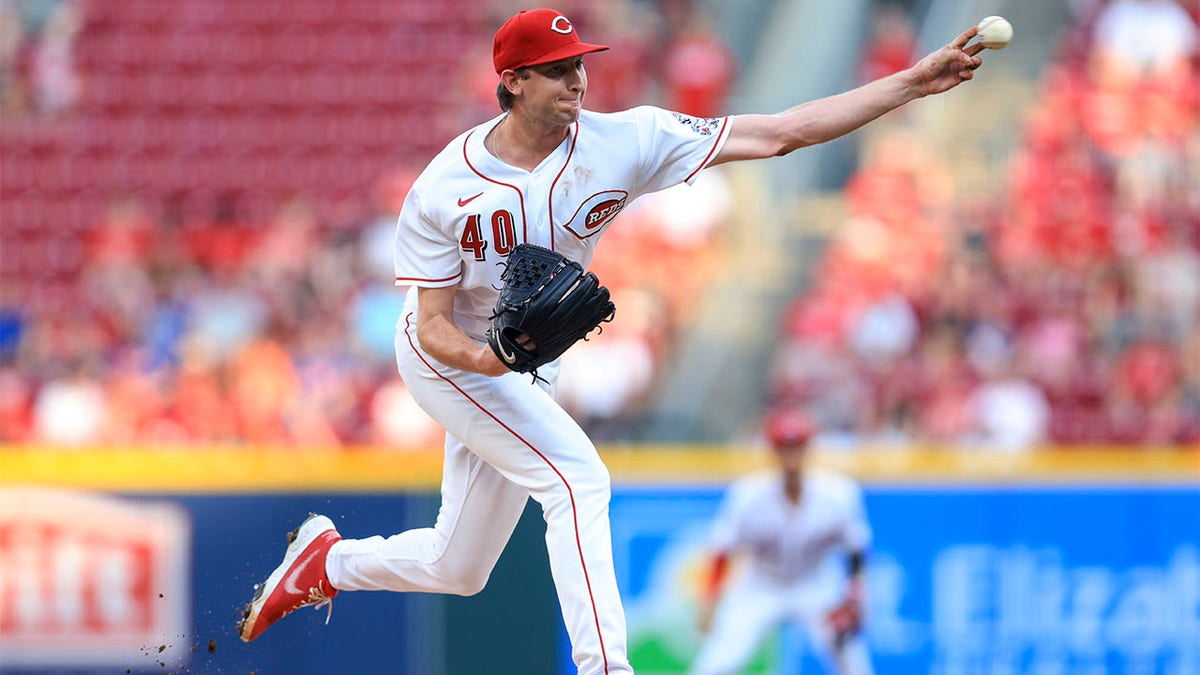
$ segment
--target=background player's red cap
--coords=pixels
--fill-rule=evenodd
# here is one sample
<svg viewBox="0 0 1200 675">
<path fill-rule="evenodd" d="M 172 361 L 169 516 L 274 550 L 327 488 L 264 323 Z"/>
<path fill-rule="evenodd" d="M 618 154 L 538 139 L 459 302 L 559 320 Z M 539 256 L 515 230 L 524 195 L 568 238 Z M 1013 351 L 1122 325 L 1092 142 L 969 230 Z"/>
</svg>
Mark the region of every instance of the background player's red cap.
<svg viewBox="0 0 1200 675">
<path fill-rule="evenodd" d="M 544 8 L 522 11 L 508 19 L 496 33 L 493 46 L 493 60 L 496 73 L 499 74 L 506 70 L 547 63 L 609 49 L 609 47 L 582 42 L 570 21 L 557 10 Z"/>
<path fill-rule="evenodd" d="M 766 437 L 774 448 L 799 446 L 806 444 L 815 432 L 815 427 L 810 417 L 801 412 L 794 410 L 782 410 L 771 415 L 766 424 Z"/>
</svg>

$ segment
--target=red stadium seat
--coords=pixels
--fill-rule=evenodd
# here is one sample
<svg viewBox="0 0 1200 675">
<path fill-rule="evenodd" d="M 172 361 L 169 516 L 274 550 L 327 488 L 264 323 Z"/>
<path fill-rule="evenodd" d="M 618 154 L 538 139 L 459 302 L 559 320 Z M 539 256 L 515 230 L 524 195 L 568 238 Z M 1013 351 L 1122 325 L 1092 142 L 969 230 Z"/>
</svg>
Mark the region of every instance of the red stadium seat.
<svg viewBox="0 0 1200 675">
<path fill-rule="evenodd" d="M 327 65 L 314 72 L 307 91 L 313 104 L 324 106 L 334 106 L 343 105 L 350 101 L 347 96 L 349 89 L 347 82 L 351 75 L 350 69 L 339 65 Z"/>
<path fill-rule="evenodd" d="M 88 11 L 96 14 L 98 18 L 107 22 L 120 25 L 137 25 L 166 24 L 172 19 L 176 9 L 171 3 L 164 3 L 157 0 L 107 0 L 103 2 L 88 3 Z"/>
<path fill-rule="evenodd" d="M 290 15 L 291 20 L 309 24 L 321 24 L 334 22 L 342 17 L 338 5 L 320 0 L 293 0 L 291 4 Z"/>
<path fill-rule="evenodd" d="M 13 233 L 7 230 L 0 238 L 0 276 L 7 277 L 26 277 L 37 272 L 35 262 L 40 256 L 40 236 L 35 234 Z"/>
<path fill-rule="evenodd" d="M 92 73 L 88 78 L 86 88 L 88 99 L 94 105 L 103 109 L 118 109 L 126 107 L 130 101 L 130 75 L 128 71 L 120 68 L 111 67 Z"/>
<path fill-rule="evenodd" d="M 0 203 L 0 234 L 7 236 L 11 235 L 16 237 L 25 232 L 35 231 L 40 211 L 45 201 L 36 194 L 10 194 L 6 192 Z"/>
<path fill-rule="evenodd" d="M 80 231 L 90 228 L 102 214 L 105 206 L 106 198 L 104 192 L 85 190 L 74 195 L 67 201 L 68 221 L 73 228 Z M 78 232 L 71 236 L 79 236 Z"/>
<path fill-rule="evenodd" d="M 233 108 L 245 105 L 246 97 L 246 85 L 244 79 L 240 77 L 238 71 L 231 67 L 222 65 L 199 74 L 192 80 L 193 88 L 188 95 L 194 106 L 201 106 L 207 108 Z"/>
<path fill-rule="evenodd" d="M 343 0 L 338 6 L 343 17 L 350 21 L 363 24 L 388 24 L 394 17 L 389 14 L 389 9 L 400 3 L 396 2 L 382 3 L 371 0 Z"/>
<path fill-rule="evenodd" d="M 265 47 L 264 60 L 269 63 L 276 64 L 300 65 L 313 63 L 313 56 L 318 48 L 319 37 L 311 26 L 300 24 L 291 24 L 282 28 L 281 32 Z"/>
<path fill-rule="evenodd" d="M 341 64 L 368 67 L 379 63 L 386 53 L 386 33 L 352 25 L 343 27 L 333 32 L 326 42 L 327 48 L 326 55 L 331 61 Z"/>
<path fill-rule="evenodd" d="M 101 155 L 92 155 L 88 165 L 88 171 L 90 178 L 90 188 L 99 190 L 112 189 L 120 183 L 120 170 L 121 158 L 119 153 Z"/>
<path fill-rule="evenodd" d="M 256 27 L 274 27 L 280 22 L 279 6 L 266 2 L 234 2 L 229 4 L 225 15 L 230 22 L 236 25 L 246 25 Z"/>
<path fill-rule="evenodd" d="M 210 46 L 212 50 L 211 55 L 215 63 L 245 68 L 255 66 L 262 63 L 267 51 L 265 37 L 258 29 L 242 26 L 215 36 L 211 39 Z"/>
<path fill-rule="evenodd" d="M 211 62 L 208 57 L 208 40 L 206 34 L 201 30 L 194 27 L 188 27 L 173 32 L 164 40 L 163 52 L 160 56 L 164 65 L 169 64 L 188 69 L 206 68 Z"/>
<path fill-rule="evenodd" d="M 34 183 L 34 177 L 29 169 L 31 164 L 34 160 L 33 153 L 28 151 L 6 149 L 0 156 L 0 187 L 3 191 L 3 201 L 10 199 L 16 194 L 32 187 Z"/>
<path fill-rule="evenodd" d="M 167 65 L 147 73 L 141 78 L 134 94 L 138 104 L 161 109 L 179 109 L 191 105 L 191 82 L 182 68 L 172 65 Z"/>
<path fill-rule="evenodd" d="M 153 67 L 162 50 L 160 34 L 125 24 L 118 24 L 110 29 L 85 36 L 82 41 L 88 44 L 86 53 L 98 68 L 122 68 L 128 70 L 141 70 Z"/>
<path fill-rule="evenodd" d="M 283 126 L 279 116 L 259 109 L 231 116 L 226 119 L 230 127 L 229 133 L 231 142 L 234 146 L 257 151 L 266 148 L 270 148 L 283 141 L 282 130 Z"/>
<path fill-rule="evenodd" d="M 247 103 L 257 106 L 281 107 L 294 105 L 304 87 L 303 78 L 295 67 L 278 64 L 273 64 L 262 70 L 247 74 L 246 99 Z"/>
</svg>

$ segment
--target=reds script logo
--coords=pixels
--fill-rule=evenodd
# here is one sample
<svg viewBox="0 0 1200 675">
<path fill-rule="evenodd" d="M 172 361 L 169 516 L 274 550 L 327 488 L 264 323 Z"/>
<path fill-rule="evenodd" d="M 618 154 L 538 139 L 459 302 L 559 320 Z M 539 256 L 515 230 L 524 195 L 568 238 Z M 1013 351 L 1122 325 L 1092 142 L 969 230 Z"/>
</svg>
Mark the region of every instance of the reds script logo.
<svg viewBox="0 0 1200 675">
<path fill-rule="evenodd" d="M 606 225 L 623 209 L 626 204 L 628 193 L 623 190 L 610 190 L 596 194 L 584 201 L 571 219 L 566 225 L 567 229 L 578 238 L 583 239 L 593 236 L 603 230 Z"/>
</svg>

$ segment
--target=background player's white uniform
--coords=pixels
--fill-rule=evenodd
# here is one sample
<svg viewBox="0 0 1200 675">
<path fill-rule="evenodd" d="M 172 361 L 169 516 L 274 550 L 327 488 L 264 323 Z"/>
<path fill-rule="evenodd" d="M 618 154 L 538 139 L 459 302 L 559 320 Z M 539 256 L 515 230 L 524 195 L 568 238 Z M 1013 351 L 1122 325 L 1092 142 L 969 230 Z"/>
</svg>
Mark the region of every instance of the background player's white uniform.
<svg viewBox="0 0 1200 675">
<path fill-rule="evenodd" d="M 531 172 L 505 164 L 484 148 L 484 139 L 503 115 L 471 129 L 452 141 L 416 180 L 399 217 L 395 243 L 396 285 L 411 286 L 396 336 L 398 368 L 416 401 L 447 430 L 441 507 L 435 526 L 391 536 L 341 541 L 331 549 L 326 566 L 330 582 L 339 590 L 388 590 L 470 594 L 481 590 L 531 496 L 541 504 L 547 525 L 546 539 L 552 574 L 580 673 L 631 672 L 627 660 L 624 616 L 613 569 L 608 511 L 611 479 L 586 433 L 553 399 L 557 363 L 538 369 L 545 383 L 515 372 L 495 378 L 444 366 L 422 350 L 416 337 L 417 287 L 458 286 L 455 299 L 455 324 L 481 345 L 501 284 L 502 262 L 517 243 L 528 242 L 556 250 L 588 267 L 598 240 L 621 209 L 635 197 L 693 179 L 717 154 L 728 135 L 729 118 L 695 119 L 648 106 L 611 114 L 583 111 L 564 142 Z"/>
<path fill-rule="evenodd" d="M 743 477 L 729 487 L 713 527 L 711 547 L 728 555 L 745 554 L 740 574 L 730 581 L 722 595 L 711 631 L 692 669 L 696 675 L 724 675 L 740 672 L 769 631 L 791 620 L 802 626 L 820 658 L 846 675 L 860 675 L 872 673 L 868 651 L 860 634 L 834 649 L 833 632 L 826 622 L 827 612 L 841 600 L 844 583 L 844 557 L 836 554 L 853 550 L 867 551 L 872 536 L 862 503 L 860 487 L 847 476 L 814 468 L 804 472 L 800 502 L 795 504 L 788 500 L 778 471 Z"/>
</svg>

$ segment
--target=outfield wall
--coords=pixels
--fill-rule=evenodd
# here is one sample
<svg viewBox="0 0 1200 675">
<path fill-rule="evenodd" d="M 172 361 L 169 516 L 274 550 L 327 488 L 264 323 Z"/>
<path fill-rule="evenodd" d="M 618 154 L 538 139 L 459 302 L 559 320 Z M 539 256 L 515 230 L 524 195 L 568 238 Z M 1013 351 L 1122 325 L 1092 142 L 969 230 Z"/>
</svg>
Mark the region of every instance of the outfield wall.
<svg viewBox="0 0 1200 675">
<path fill-rule="evenodd" d="M 99 449 L 87 452 L 11 448 L 0 451 L 0 672 L 376 673 L 525 675 L 570 671 L 541 538 L 545 526 L 532 502 L 486 591 L 472 598 L 374 593 L 344 594 L 327 626 L 322 612 L 302 611 L 248 646 L 232 632 L 239 608 L 282 553 L 285 532 L 310 510 L 330 514 L 346 536 L 355 537 L 429 525 L 437 513 L 440 452 L 398 454 L 368 449 L 346 452 L 229 449 L 179 450 Z M 1200 673 L 1200 452 L 1091 449 L 1001 456 L 938 452 L 817 455 L 814 460 L 862 479 L 876 541 L 871 567 L 870 639 L 879 673 Z M 708 524 L 724 486 L 737 475 L 766 466 L 770 458 L 754 449 L 606 449 L 614 479 L 613 522 L 614 553 L 630 626 L 630 650 L 639 674 L 681 673 L 695 649 L 694 602 Z M 795 673 L 808 658 L 797 634 L 786 633 L 764 646 L 755 672 Z"/>
</svg>

